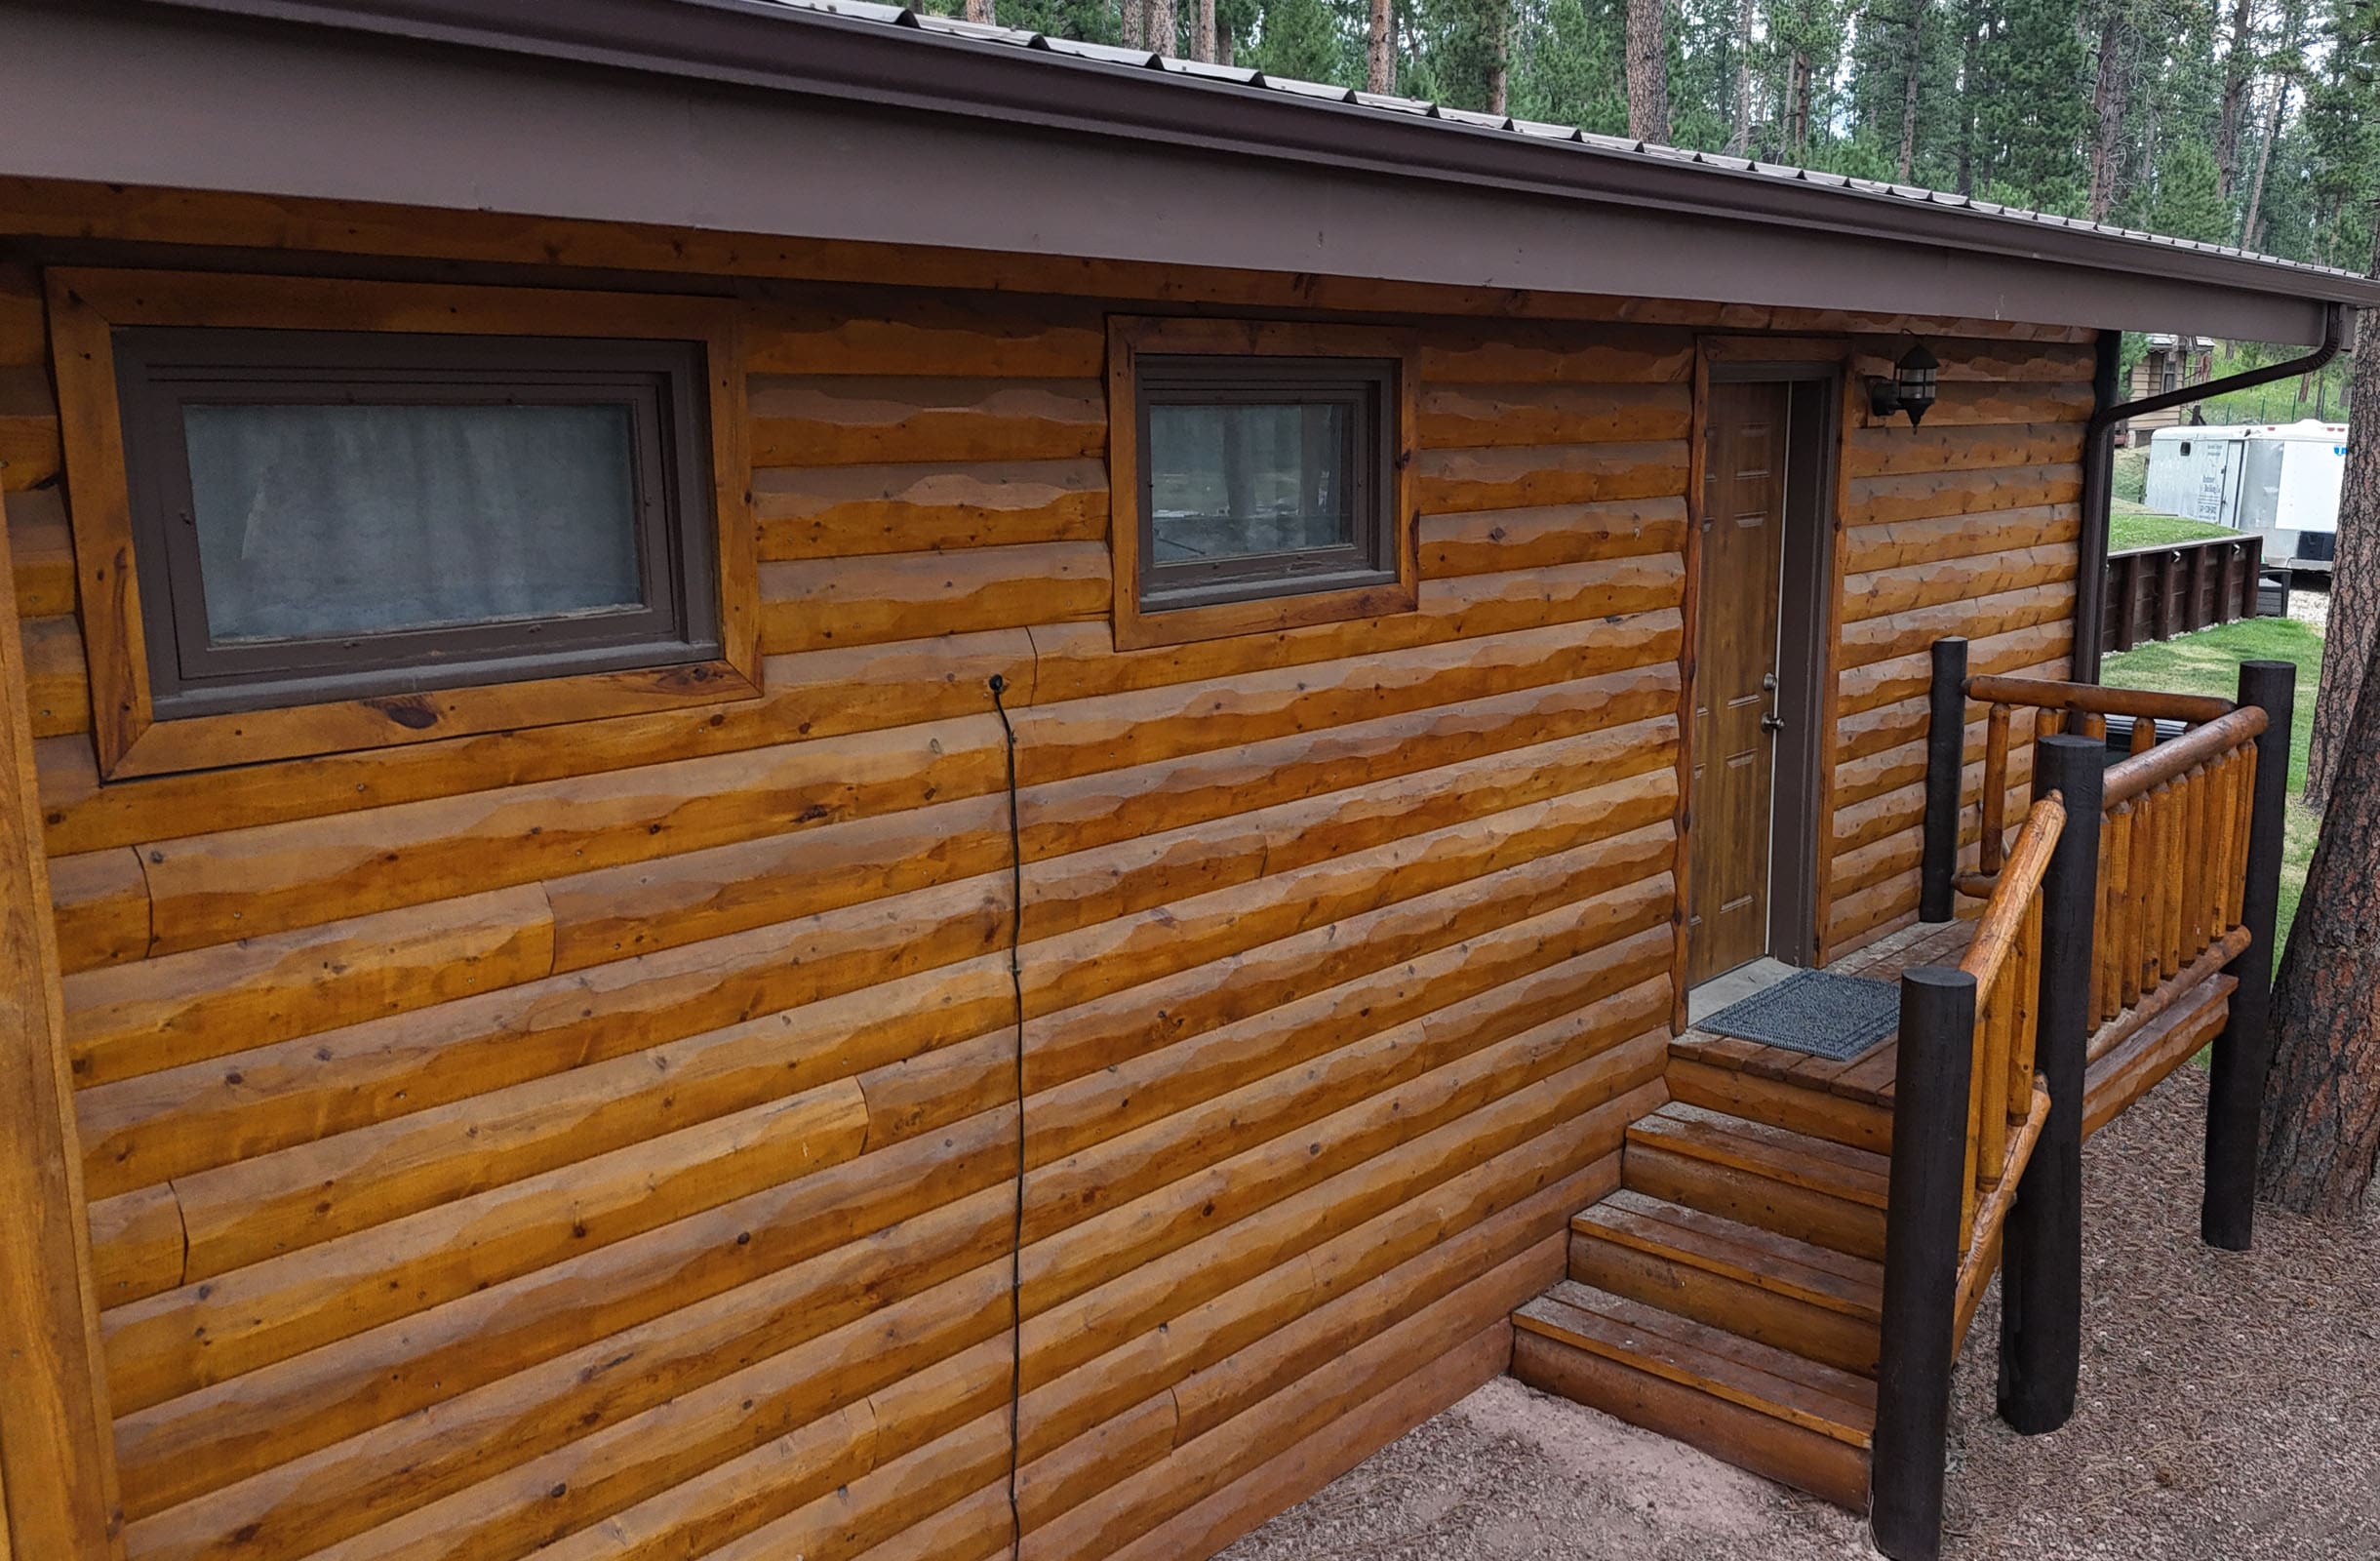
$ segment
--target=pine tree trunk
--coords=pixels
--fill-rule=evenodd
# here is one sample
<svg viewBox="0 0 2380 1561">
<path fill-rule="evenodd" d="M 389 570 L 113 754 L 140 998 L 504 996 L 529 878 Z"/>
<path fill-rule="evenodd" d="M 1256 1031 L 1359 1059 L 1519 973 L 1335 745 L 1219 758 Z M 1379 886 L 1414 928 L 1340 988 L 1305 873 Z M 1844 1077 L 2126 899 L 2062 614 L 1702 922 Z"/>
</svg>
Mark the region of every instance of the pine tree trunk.
<svg viewBox="0 0 2380 1561">
<path fill-rule="evenodd" d="M 1976 104 L 1983 89 L 1978 73 L 1978 45 L 1982 20 L 1976 0 L 1967 0 L 1963 19 L 1961 92 L 1961 132 L 1956 182 L 1956 193 L 1970 196 L 1974 193 Z"/>
<path fill-rule="evenodd" d="M 2276 1053 L 2265 1101 L 2259 1182 L 2266 1198 L 2299 1214 L 2346 1219 L 2360 1211 L 2380 1154 L 2380 656 L 2365 657 L 2349 740 L 2277 980 L 2274 1014 Z"/>
<path fill-rule="evenodd" d="M 1734 114 L 1726 153 L 1739 158 L 1748 155 L 1752 128 L 1753 83 L 1752 53 L 1756 12 L 1754 0 L 1739 0 L 1735 43 Z"/>
<path fill-rule="evenodd" d="M 968 21 L 988 24 L 996 23 L 994 0 L 965 0 L 964 17 Z"/>
<path fill-rule="evenodd" d="M 1510 52 L 1512 14 L 1511 0 L 1485 0 L 1488 10 L 1489 50 L 1487 76 L 1487 112 L 1500 116 L 1508 113 Z"/>
<path fill-rule="evenodd" d="M 1927 0 L 1911 0 L 1905 42 L 1902 118 L 1897 166 L 1897 180 L 1905 185 L 1913 181 L 1923 56 L 1923 25 Z"/>
<path fill-rule="evenodd" d="M 2214 150 L 2220 194 L 2228 201 L 2237 187 L 2240 169 L 2240 140 L 2254 61 L 2253 41 L 2253 0 L 2235 0 Z"/>
<path fill-rule="evenodd" d="M 1147 0 L 1147 12 L 1145 47 L 1154 53 L 1165 56 L 1173 56 L 1178 48 L 1175 0 Z"/>
<path fill-rule="evenodd" d="M 2306 799 L 2310 807 L 2327 809 L 2353 749 L 2348 737 L 2360 687 L 2359 674 L 2375 640 L 2375 624 L 2380 622 L 2380 311 L 2366 310 L 2360 318 L 2354 363 L 2350 439 L 2337 520 L 2336 552 L 2324 650 L 2324 673 L 2315 698 Z M 2380 254 L 2376 254 L 2373 274 L 2380 277 Z"/>
<path fill-rule="evenodd" d="M 1394 91 L 1395 81 L 1394 63 L 1395 20 L 1392 0 L 1371 0 L 1367 57 L 1367 85 L 1369 92 L 1387 94 Z"/>
<path fill-rule="evenodd" d="M 2093 221 L 2104 221 L 2113 206 L 2129 100 L 2129 81 L 2122 11 L 2112 7 L 2101 32 L 2093 103 L 2095 130 L 2093 138 L 2087 214 Z"/>
<path fill-rule="evenodd" d="M 1216 60 L 1216 11 L 1215 0 L 1197 0 L 1191 44 L 1192 58 L 1197 60 L 1211 63 Z"/>
<path fill-rule="evenodd" d="M 1121 0 L 1121 34 L 1124 47 L 1130 49 L 1145 48 L 1145 0 Z"/>
<path fill-rule="evenodd" d="M 1666 60 L 1664 0 L 1628 0 L 1626 19 L 1626 84 L 1629 106 L 1629 135 L 1637 140 L 1666 143 L 1670 136 Z"/>
<path fill-rule="evenodd" d="M 2252 250 L 2259 247 L 2257 231 L 2273 146 L 2286 118 L 2287 102 L 2293 80 L 2285 71 L 2278 76 L 2271 109 L 2263 130 L 2241 232 L 2241 245 Z M 2303 9 L 2301 0 L 2292 0 L 2287 9 L 2282 44 L 2283 58 L 2293 58 L 2299 41 Z"/>
</svg>

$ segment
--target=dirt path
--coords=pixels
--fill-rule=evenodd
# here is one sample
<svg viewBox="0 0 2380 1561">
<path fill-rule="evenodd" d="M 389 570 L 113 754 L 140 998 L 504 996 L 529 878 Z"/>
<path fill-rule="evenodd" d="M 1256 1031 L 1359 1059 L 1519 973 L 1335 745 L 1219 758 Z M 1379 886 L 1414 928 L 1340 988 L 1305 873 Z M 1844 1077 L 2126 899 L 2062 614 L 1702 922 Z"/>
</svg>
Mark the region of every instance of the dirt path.
<svg viewBox="0 0 2380 1561">
<path fill-rule="evenodd" d="M 2265 1211 L 2253 1255 L 2215 1254 L 2196 1239 L 2204 1074 L 2187 1067 L 2086 1148 L 2086 1296 L 2082 1400 L 2074 1422 L 2053 1437 L 2018 1438 L 1991 1415 L 1998 1300 L 1986 1301 L 1956 1384 L 1946 1561 L 2040 1561 L 2102 1557 L 2140 1561 L 2370 1561 L 2380 1557 L 2380 1202 L 2353 1229 L 2322 1228 Z M 1856 1519 L 1606 1418 L 1504 1380 L 1489 1384 L 1225 1552 L 1227 1561 L 1815 1561 L 1873 1555 Z"/>
</svg>

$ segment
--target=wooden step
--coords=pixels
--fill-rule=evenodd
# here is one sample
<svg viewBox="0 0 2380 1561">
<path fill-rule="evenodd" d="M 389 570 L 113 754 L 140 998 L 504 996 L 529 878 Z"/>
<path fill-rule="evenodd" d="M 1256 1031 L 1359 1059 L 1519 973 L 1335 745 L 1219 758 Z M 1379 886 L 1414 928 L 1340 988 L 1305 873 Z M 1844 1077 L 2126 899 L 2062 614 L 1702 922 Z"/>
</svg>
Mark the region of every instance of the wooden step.
<svg viewBox="0 0 2380 1561">
<path fill-rule="evenodd" d="M 1726 1461 L 1810 1492 L 1855 1511 L 1866 1507 L 1875 1387 L 1866 1380 L 1638 1301 L 1573 1281 L 1560 1284 L 1516 1312 L 1513 1374 L 1523 1381 L 1692 1445 Z"/>
<path fill-rule="evenodd" d="M 1568 1272 L 1573 1279 L 1849 1372 L 1873 1376 L 1877 1365 L 1882 1267 L 1873 1261 L 1721 1216 L 1622 1188 L 1572 1219 Z"/>
<path fill-rule="evenodd" d="M 1673 1043 L 1665 1076 L 1673 1098 L 1704 1108 L 1881 1154 L 1889 1153 L 1891 1121 L 1889 1081 L 1878 1092 L 1885 1098 L 1883 1103 L 1841 1094 L 1832 1088 L 1761 1076 L 1733 1064 L 1741 1060 L 1718 1050 Z M 1879 1066 L 1890 1066 L 1892 1053 L 1886 1051 Z"/>
<path fill-rule="evenodd" d="M 1889 1163 L 1884 1156 L 1782 1128 L 1675 1101 L 1630 1127 L 1622 1166 L 1625 1186 L 1643 1194 L 1878 1261 L 1883 1260 Z"/>
</svg>

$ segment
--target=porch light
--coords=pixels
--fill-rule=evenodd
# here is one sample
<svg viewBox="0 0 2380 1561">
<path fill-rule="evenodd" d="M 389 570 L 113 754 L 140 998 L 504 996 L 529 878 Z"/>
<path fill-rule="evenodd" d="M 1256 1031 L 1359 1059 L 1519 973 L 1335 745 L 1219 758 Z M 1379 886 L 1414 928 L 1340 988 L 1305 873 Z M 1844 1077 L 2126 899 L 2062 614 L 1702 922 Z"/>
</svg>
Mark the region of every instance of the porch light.
<svg viewBox="0 0 2380 1561">
<path fill-rule="evenodd" d="M 1918 341 L 1898 360 L 1892 379 L 1873 375 L 1867 380 L 1873 416 L 1886 420 L 1895 412 L 1906 412 L 1913 427 L 1921 424 L 1924 416 L 1936 400 L 1939 361 L 1922 341 Z"/>
</svg>

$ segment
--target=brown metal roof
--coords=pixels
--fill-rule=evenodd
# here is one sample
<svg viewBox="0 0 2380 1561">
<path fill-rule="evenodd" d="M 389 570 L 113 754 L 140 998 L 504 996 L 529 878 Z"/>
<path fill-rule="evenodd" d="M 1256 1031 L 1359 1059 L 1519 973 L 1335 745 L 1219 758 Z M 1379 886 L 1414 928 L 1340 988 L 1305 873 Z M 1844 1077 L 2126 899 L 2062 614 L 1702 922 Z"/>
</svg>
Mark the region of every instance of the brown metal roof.
<svg viewBox="0 0 2380 1561">
<path fill-rule="evenodd" d="M 1255 69 L 1210 64 L 1136 49 L 1130 50 L 930 15 L 867 0 L 753 0 L 775 9 L 847 18 L 931 34 L 1038 51 L 1336 104 L 1576 146 L 1594 154 L 1698 168 L 2007 221 L 2017 221 L 2130 243 L 2245 260 L 2290 272 L 2331 278 L 2379 300 L 2380 290 L 2359 273 L 2255 252 L 2009 206 L 1921 186 L 1868 180 L 1584 131 L 1573 126 L 1482 113 L 1451 105 L 1265 74 Z"/>
<path fill-rule="evenodd" d="M 857 0 L 95 0 L 71 7 L 0 0 L 13 49 L 0 52 L 0 173 L 312 194 L 788 234 L 1548 290 L 2206 332 L 2275 340 L 2318 340 L 2327 303 L 2380 304 L 2380 285 L 2355 274 L 1917 189 L 1700 153 L 909 12 Z M 268 132 L 246 123 L 265 109 L 290 121 Z"/>
</svg>

